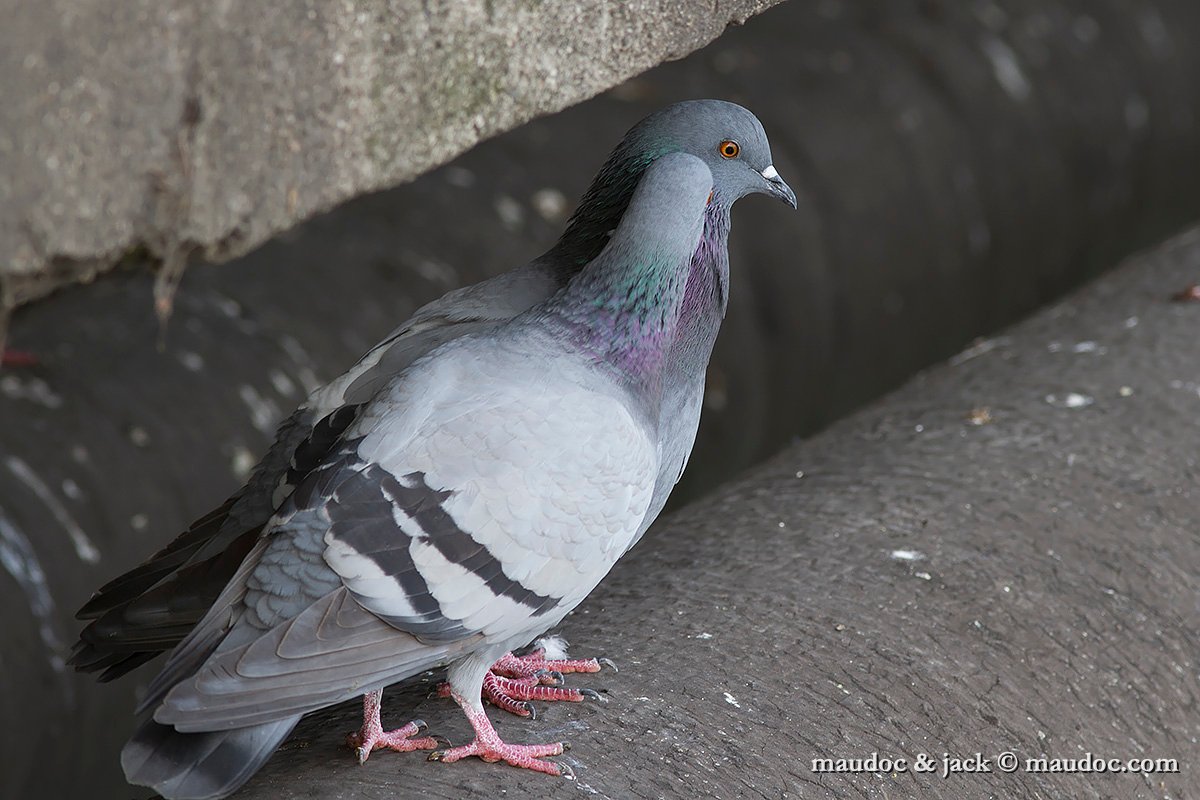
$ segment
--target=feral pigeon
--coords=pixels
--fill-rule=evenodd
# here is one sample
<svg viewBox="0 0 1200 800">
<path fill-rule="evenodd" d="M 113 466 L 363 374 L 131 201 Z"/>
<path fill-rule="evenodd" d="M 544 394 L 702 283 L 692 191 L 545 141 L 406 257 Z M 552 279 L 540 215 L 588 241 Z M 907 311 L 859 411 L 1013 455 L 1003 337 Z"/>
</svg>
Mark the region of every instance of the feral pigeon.
<svg viewBox="0 0 1200 800">
<path fill-rule="evenodd" d="M 764 192 L 795 206 L 795 196 L 775 170 L 763 127 L 750 111 L 724 101 L 700 100 L 673 104 L 647 117 L 629 131 L 597 175 L 557 245 L 531 263 L 487 281 L 452 292 L 422 308 L 340 377 L 314 392 L 280 428 L 276 440 L 244 488 L 139 567 L 106 584 L 79 612 L 80 619 L 93 620 L 83 633 L 71 661 L 79 670 L 100 672 L 100 680 L 112 680 L 177 644 L 206 612 L 257 539 L 265 522 L 294 488 L 295 482 L 319 461 L 377 387 L 424 354 L 447 341 L 505 320 L 548 298 L 598 253 L 625 210 L 634 183 L 654 158 L 669 152 L 689 152 L 705 161 L 714 175 L 714 197 L 708 208 L 704 238 L 694 257 L 686 302 L 695 309 L 679 333 L 664 394 L 663 465 L 643 531 L 659 512 L 682 469 L 693 443 L 702 400 L 703 372 L 695 364 L 706 363 L 724 312 L 728 282 L 727 238 L 731 205 L 751 192 Z M 509 701 L 503 707 L 527 715 L 529 706 Z"/>
<path fill-rule="evenodd" d="M 277 440 L 245 487 L 140 567 L 106 585 L 79 613 L 91 620 L 72 660 L 79 669 L 102 670 L 101 680 L 117 677 L 185 638 L 259 544 L 265 526 L 305 478 L 327 463 L 348 430 L 359 423 L 377 394 L 427 353 L 468 334 L 484 336 L 554 294 L 597 256 L 624 215 L 634 189 L 647 167 L 671 152 L 690 152 L 706 163 L 713 177 L 712 196 L 705 209 L 704 231 L 692 256 L 683 302 L 685 311 L 666 360 L 659 414 L 660 461 L 650 502 L 630 545 L 659 513 L 691 450 L 699 415 L 705 367 L 724 312 L 728 282 L 727 238 L 731 204 L 748 193 L 763 192 L 795 205 L 795 197 L 771 164 L 769 145 L 757 119 L 743 108 L 719 101 L 692 101 L 671 106 L 643 120 L 627 134 L 590 187 L 562 237 L 552 250 L 520 269 L 447 295 L 423 308 L 338 379 L 316 391 L 280 429 Z M 525 661 L 505 653 L 496 667 L 506 666 L 508 674 L 534 675 L 547 665 L 567 671 L 598 668 L 595 661 Z M 366 695 L 361 758 L 373 747 L 390 746 L 378 723 L 378 692 Z M 487 675 L 493 682 L 487 698 L 516 713 L 528 713 L 528 707 L 495 690 L 495 676 Z M 540 699 L 580 699 L 579 692 L 539 687 Z"/>
<path fill-rule="evenodd" d="M 438 751 L 432 757 L 448 763 L 470 755 L 559 775 L 561 743 L 519 745 L 502 742 L 485 714 L 481 694 L 484 677 L 498 657 L 555 625 L 591 591 L 627 549 L 649 509 L 660 464 L 659 418 L 665 375 L 714 181 L 705 162 L 683 153 L 658 158 L 644 173 L 616 230 L 602 252 L 550 299 L 484 333 L 463 336 L 436 349 L 379 388 L 317 466 L 299 481 L 211 609 L 176 648 L 140 706 L 145 718 L 121 756 L 128 778 L 173 798 L 222 797 L 250 777 L 304 714 L 447 663 L 448 683 L 476 733 L 469 745 Z"/>
</svg>

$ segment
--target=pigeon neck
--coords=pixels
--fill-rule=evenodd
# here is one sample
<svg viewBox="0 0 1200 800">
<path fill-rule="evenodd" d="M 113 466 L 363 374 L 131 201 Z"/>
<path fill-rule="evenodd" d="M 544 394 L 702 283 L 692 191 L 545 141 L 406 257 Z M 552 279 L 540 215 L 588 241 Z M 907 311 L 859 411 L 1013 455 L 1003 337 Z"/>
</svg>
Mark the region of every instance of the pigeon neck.
<svg viewBox="0 0 1200 800">
<path fill-rule="evenodd" d="M 730 222 L 729 207 L 715 195 L 706 209 L 702 235 L 686 269 L 655 269 L 648 262 L 638 271 L 613 274 L 601 261 L 579 273 L 552 303 L 553 313 L 567 321 L 574 339 L 601 358 L 620 364 L 634 374 L 647 374 L 663 362 L 667 349 L 680 363 L 667 366 L 687 370 L 708 359 L 727 306 L 729 273 L 727 244 Z"/>
<path fill-rule="evenodd" d="M 729 276 L 728 239 L 731 224 L 729 207 L 717 194 L 706 208 L 704 231 L 693 256 L 682 313 L 684 319 L 694 324 L 703 324 L 711 317 L 715 317 L 717 324 L 723 318 L 727 307 Z"/>
<path fill-rule="evenodd" d="M 596 259 L 550 302 L 548 312 L 563 321 L 569 339 L 598 363 L 614 366 L 619 374 L 644 391 L 651 392 L 661 385 L 661 373 L 667 353 L 673 345 L 685 294 L 690 260 L 671 253 L 652 252 L 625 259 L 619 249 L 605 252 L 617 257 Z"/>
<path fill-rule="evenodd" d="M 602 251 L 626 211 L 639 172 L 623 172 L 607 167 L 585 195 L 578 210 L 555 246 L 537 260 L 554 272 L 560 285 L 565 285 Z M 703 236 L 694 255 L 688 290 L 688 303 L 697 302 L 716 303 L 719 307 L 719 319 L 724 317 L 728 293 L 728 261 L 727 244 L 730 227 L 730 203 L 717 192 L 706 209 Z M 600 179 L 606 172 L 628 175 L 627 182 L 601 183 Z M 692 285 L 698 279 L 699 285 Z"/>
<path fill-rule="evenodd" d="M 558 242 L 543 258 L 554 268 L 560 281 L 564 284 L 577 274 L 603 250 L 626 211 L 636 186 L 648 166 L 671 148 L 665 146 L 645 147 L 623 142 L 617 153 L 633 153 L 626 157 L 610 156 L 585 193 Z"/>
</svg>

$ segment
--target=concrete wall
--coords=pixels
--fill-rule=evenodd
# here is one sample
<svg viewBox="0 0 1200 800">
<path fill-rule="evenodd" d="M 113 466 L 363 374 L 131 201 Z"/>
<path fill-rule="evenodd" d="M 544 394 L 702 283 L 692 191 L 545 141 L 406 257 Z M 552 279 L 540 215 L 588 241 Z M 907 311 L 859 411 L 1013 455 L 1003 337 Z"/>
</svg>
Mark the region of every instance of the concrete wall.
<svg viewBox="0 0 1200 800">
<path fill-rule="evenodd" d="M 808 434 L 901 382 L 907 375 L 1094 276 L 1132 248 L 1200 215 L 1200 72 L 1191 43 L 1200 33 L 1200 9 L 1186 0 L 974 4 L 829 1 L 784 4 L 680 63 L 663 66 L 597 99 L 486 142 L 454 163 L 399 189 L 365 197 L 290 232 L 240 261 L 188 272 L 160 350 L 149 274 L 128 271 L 25 307 L 14 318 L 13 343 L 38 355 L 39 366 L 0 373 L 0 604 L 13 611 L 0 644 L 0 681 L 28 691 L 0 693 L 4 718 L 25 721 L 0 732 L 0 796 L 40 793 L 126 797 L 115 754 L 129 728 L 137 679 L 102 688 L 58 669 L 77 628 L 70 613 L 103 581 L 136 562 L 229 492 L 266 443 L 275 419 L 299 400 L 305 386 L 334 374 L 420 303 L 450 288 L 519 263 L 553 240 L 572 202 L 622 131 L 648 110 L 684 96 L 722 96 L 743 102 L 762 116 L 774 142 L 778 166 L 802 195 L 799 214 L 762 199 L 747 200 L 735 212 L 733 301 L 712 372 L 702 434 L 685 489 L 695 495 L 801 433 Z M 868 452 L 850 449 L 867 480 L 876 468 Z M 579 644 L 604 644 L 585 631 Z"/>
<path fill-rule="evenodd" d="M 509 741 L 568 741 L 577 784 L 547 780 L 498 765 L 429 763 L 419 754 L 378 753 L 361 768 L 341 740 L 357 726 L 358 703 L 312 715 L 240 796 L 245 800 L 403 796 L 415 789 L 431 800 L 517 796 L 630 798 L 919 798 L 923 800 L 1192 797 L 1200 793 L 1196 762 L 1200 563 L 1195 537 L 1200 517 L 1200 303 L 1170 300 L 1200 272 L 1200 229 L 1139 257 L 1078 294 L 920 376 L 896 392 L 655 527 L 561 628 L 579 656 L 608 655 L 621 671 L 569 677 L 569 685 L 600 690 L 607 703 L 541 704 L 539 720 L 501 719 L 499 730 Z M 384 719 L 391 725 L 416 715 L 457 745 L 470 739 L 462 713 L 420 681 L 384 695 Z M 1030 772 L 1026 758 L 1081 759 L 1087 753 L 1101 759 L 1174 758 L 1175 772 Z M 813 773 L 812 758 L 864 759 L 874 752 L 890 758 L 932 756 L 939 771 Z M 940 775 L 942 754 L 970 759 L 978 752 L 990 761 L 991 774 Z M 1017 756 L 1017 771 L 1001 773 L 995 759 L 1005 752 Z"/>
<path fill-rule="evenodd" d="M 220 261 L 239 254 L 312 214 L 366 191 L 407 181 L 480 141 L 535 117 L 585 99 L 664 60 L 681 57 L 778 0 L 665 0 L 545 2 L 486 0 L 237 3 L 182 0 L 2 2 L 0 8 L 0 208 L 0 311 L 72 282 L 84 281 L 129 259 L 148 257 L 166 264 L 163 301 L 189 253 Z"/>
</svg>

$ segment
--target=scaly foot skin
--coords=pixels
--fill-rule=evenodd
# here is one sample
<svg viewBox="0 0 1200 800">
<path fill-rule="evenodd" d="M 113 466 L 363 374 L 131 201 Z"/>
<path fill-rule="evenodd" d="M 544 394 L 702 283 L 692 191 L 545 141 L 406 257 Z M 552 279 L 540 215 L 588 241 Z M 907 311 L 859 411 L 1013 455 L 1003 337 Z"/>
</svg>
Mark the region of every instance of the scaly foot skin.
<svg viewBox="0 0 1200 800">
<path fill-rule="evenodd" d="M 427 726 L 422 720 L 415 720 L 398 729 L 391 731 L 384 731 L 381 724 L 380 711 L 382 690 L 364 695 L 363 724 L 359 732 L 347 735 L 347 742 L 356 752 L 360 764 L 364 764 L 374 749 L 386 748 L 401 752 L 408 752 L 416 750 L 435 750 L 440 744 L 432 737 L 411 738 Z"/>
<path fill-rule="evenodd" d="M 474 741 L 467 745 L 434 751 L 427 760 L 451 763 L 473 755 L 487 762 L 503 761 L 513 766 L 532 770 L 551 775 L 574 777 L 573 771 L 566 765 L 544 760 L 546 756 L 561 755 L 568 747 L 561 742 L 542 744 L 520 745 L 503 742 L 491 724 L 482 708 L 476 708 L 465 702 L 456 694 L 451 692 L 451 696 L 465 712 L 476 734 Z"/>
<path fill-rule="evenodd" d="M 602 661 L 594 658 L 581 660 L 559 659 L 547 659 L 545 647 L 539 647 L 522 656 L 516 656 L 510 652 L 501 657 L 492 667 L 492 672 L 511 678 L 523 678 L 532 677 L 546 672 L 563 674 L 580 673 L 592 673 L 600 671 Z M 612 663 L 604 658 L 603 662 L 612 667 Z"/>
<path fill-rule="evenodd" d="M 615 671 L 617 666 L 607 659 L 547 659 L 545 648 L 539 647 L 521 657 L 508 652 L 495 662 L 485 677 L 482 692 L 483 698 L 500 709 L 521 717 L 536 718 L 535 708 L 527 701 L 555 701 L 578 702 L 588 699 L 604 702 L 604 697 L 590 689 L 577 690 L 563 687 L 563 674 L 599 672 L 603 663 Z M 439 697 L 451 697 L 451 691 L 448 682 L 438 686 Z"/>
</svg>

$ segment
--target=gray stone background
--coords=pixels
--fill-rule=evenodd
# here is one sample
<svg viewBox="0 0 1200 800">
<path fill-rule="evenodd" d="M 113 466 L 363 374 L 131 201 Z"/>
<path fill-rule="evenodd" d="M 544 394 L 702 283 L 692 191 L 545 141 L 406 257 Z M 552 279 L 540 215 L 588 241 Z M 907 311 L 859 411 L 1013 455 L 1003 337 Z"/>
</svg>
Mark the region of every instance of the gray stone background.
<svg viewBox="0 0 1200 800">
<path fill-rule="evenodd" d="M 26 305 L 13 315 L 9 344 L 37 355 L 38 366 L 0 371 L 0 602 L 13 611 L 0 653 L 2 696 L 0 795 L 130 797 L 116 765 L 139 679 L 102 687 L 60 669 L 78 627 L 69 617 L 94 587 L 144 556 L 232 490 L 306 387 L 332 376 L 423 301 L 527 259 L 551 243 L 587 181 L 626 128 L 650 110 L 682 97 L 717 96 L 745 103 L 765 121 L 780 170 L 801 195 L 798 214 L 754 198 L 734 211 L 732 304 L 712 367 L 700 441 L 680 496 L 695 498 L 799 436 L 809 435 L 1052 300 L 1200 216 L 1200 9 L 1188 0 L 1005 2 L 792 1 L 758 16 L 687 58 L 638 75 L 653 62 L 690 51 L 763 4 L 601 4 L 430 6 L 420 38 L 404 8 L 318 7 L 289 6 L 252 20 L 234 7 L 145 6 L 127 21 L 89 4 L 9 14 L 0 59 L 0 167 L 0 284 L 10 305 L 107 269 L 104 279 Z M 973 346 L 984 367 L 947 368 L 774 462 L 703 507 L 662 525 L 566 627 L 580 650 L 605 649 L 632 667 L 594 680 L 615 695 L 608 707 L 550 709 L 544 723 L 505 723 L 530 739 L 566 726 L 583 784 L 608 796 L 1186 797 L 1200 788 L 1189 772 L 1156 781 L 907 783 L 885 776 L 822 779 L 802 769 L 805 756 L 914 749 L 918 732 L 945 749 L 1037 743 L 1062 754 L 1099 739 L 1119 756 L 1194 754 L 1195 606 L 1195 458 L 1196 306 L 1168 301 L 1200 272 L 1193 239 L 1101 283 L 1104 313 L 1058 305 L 1030 327 Z M 304 729 L 246 796 L 402 796 L 419 782 L 433 796 L 494 796 L 527 788 L 526 777 L 476 764 L 459 771 L 396 756 L 350 770 L 334 740 Z M 286 232 L 241 259 L 208 266 L 337 201 L 414 176 L 485 137 L 619 83 L 606 94 L 491 139 L 412 183 L 355 199 Z M 438 41 L 472 53 L 470 76 L 496 81 L 472 114 L 460 113 Z M 974 618 L 1016 588 L 1021 605 L 1001 622 Z M 1094 401 L 1075 416 L 1047 401 L 1075 394 Z M 389 716 L 422 701 L 420 688 L 388 700 Z M 425 701 L 420 713 L 458 735 L 457 722 Z M 722 694 L 763 696 L 737 718 Z M 730 633 L 693 654 L 695 632 Z M 1128 700 L 1081 688 L 1132 685 Z M 365 75 L 379 82 L 383 103 L 366 103 Z M 926 561 L 908 566 L 887 555 L 908 548 Z M 1049 552 L 1074 554 L 1067 573 Z M 1138 399 L 1118 406 L 1122 385 Z M 1120 493 L 1121 514 L 1102 502 Z"/>
</svg>

